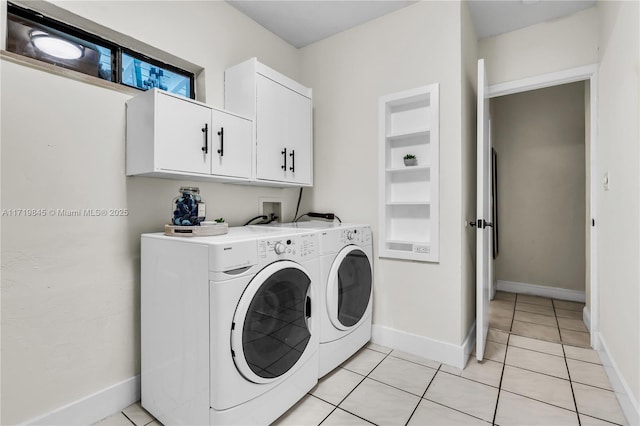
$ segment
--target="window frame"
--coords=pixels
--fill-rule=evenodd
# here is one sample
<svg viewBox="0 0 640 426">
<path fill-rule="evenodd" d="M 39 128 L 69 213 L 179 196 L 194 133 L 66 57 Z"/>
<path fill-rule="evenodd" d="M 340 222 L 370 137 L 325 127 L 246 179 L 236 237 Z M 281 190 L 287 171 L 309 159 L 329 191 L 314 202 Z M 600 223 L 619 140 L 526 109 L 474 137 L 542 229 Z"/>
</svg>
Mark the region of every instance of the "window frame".
<svg viewBox="0 0 640 426">
<path fill-rule="evenodd" d="M 102 79 L 70 67 L 62 67 L 78 72 L 91 78 L 116 84 L 143 92 L 147 90 L 121 82 L 122 80 L 122 55 L 123 53 L 189 79 L 190 85 L 188 98 L 195 99 L 196 95 L 195 80 L 195 73 L 165 62 L 158 60 L 138 51 L 131 49 L 92 33 L 42 14 L 34 10 L 23 7 L 7 1 L 7 15 L 5 24 L 8 32 L 8 23 L 11 14 L 34 22 L 49 27 L 54 30 L 83 40 L 90 43 L 95 43 L 111 50 L 111 80 Z M 16 52 L 11 52 L 23 57 L 32 59 L 42 63 L 51 63 L 29 56 L 20 54 Z"/>
</svg>

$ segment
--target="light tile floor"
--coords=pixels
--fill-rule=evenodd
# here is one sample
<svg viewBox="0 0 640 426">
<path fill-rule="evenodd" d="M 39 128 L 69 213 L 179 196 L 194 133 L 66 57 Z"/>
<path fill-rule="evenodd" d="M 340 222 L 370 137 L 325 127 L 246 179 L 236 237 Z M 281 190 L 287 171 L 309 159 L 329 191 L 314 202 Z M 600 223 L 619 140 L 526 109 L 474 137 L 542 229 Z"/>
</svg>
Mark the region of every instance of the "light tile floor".
<svg viewBox="0 0 640 426">
<path fill-rule="evenodd" d="M 582 322 L 582 304 L 499 292 L 490 306 L 490 327 L 484 361 L 479 364 L 472 355 L 463 370 L 433 361 L 373 344 L 369 344 L 335 370 L 326 376 L 300 401 L 276 421 L 275 425 L 483 425 L 623 425 L 627 423 L 596 352 L 589 348 L 589 335 Z M 137 403 L 101 421 L 96 425 L 156 426 L 160 424 Z"/>
</svg>

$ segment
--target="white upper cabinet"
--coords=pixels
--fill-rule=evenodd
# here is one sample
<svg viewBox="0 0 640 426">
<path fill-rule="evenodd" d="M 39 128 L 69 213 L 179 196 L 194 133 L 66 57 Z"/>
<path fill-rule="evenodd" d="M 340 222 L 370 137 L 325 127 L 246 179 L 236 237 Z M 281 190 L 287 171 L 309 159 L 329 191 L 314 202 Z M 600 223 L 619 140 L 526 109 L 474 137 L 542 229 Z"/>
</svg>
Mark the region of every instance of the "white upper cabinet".
<svg viewBox="0 0 640 426">
<path fill-rule="evenodd" d="M 225 70 L 225 109 L 253 118 L 255 125 L 255 156 L 254 175 L 257 182 L 267 185 L 284 186 L 312 186 L 313 182 L 312 104 L 312 90 L 252 59 Z"/>
<path fill-rule="evenodd" d="M 252 166 L 252 120 L 214 108 L 204 104 L 156 89 L 152 89 L 127 101 L 127 148 L 126 169 L 127 175 L 137 175 L 174 178 L 189 178 L 203 180 L 234 181 L 246 181 L 251 178 Z"/>
</svg>

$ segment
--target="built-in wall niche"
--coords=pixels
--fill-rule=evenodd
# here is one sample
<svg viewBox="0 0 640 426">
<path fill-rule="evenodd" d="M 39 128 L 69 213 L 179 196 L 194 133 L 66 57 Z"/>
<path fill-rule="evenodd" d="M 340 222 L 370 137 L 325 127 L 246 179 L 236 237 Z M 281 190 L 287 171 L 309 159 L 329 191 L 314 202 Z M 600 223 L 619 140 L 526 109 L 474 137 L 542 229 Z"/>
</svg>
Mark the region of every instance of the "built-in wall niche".
<svg viewBox="0 0 640 426">
<path fill-rule="evenodd" d="M 380 97 L 379 106 L 379 256 L 384 257 L 435 262 L 439 260 L 439 90 L 438 83 Z M 415 157 L 414 164 L 405 164 L 405 158 L 408 154 Z"/>
</svg>

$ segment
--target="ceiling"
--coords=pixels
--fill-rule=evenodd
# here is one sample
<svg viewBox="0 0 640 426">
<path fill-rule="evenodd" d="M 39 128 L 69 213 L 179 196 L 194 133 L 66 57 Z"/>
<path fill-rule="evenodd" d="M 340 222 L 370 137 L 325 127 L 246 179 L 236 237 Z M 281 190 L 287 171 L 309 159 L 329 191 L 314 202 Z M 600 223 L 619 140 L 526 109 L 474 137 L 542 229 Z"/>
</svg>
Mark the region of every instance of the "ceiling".
<svg viewBox="0 0 640 426">
<path fill-rule="evenodd" d="M 242 0 L 225 0 L 231 5 L 292 45 L 300 48 L 363 23 L 405 7 L 417 2 L 398 0 Z M 479 39 L 508 32 L 542 22 L 569 15 L 595 5 L 596 0 L 468 0 L 476 33 Z"/>
</svg>

